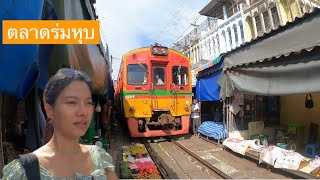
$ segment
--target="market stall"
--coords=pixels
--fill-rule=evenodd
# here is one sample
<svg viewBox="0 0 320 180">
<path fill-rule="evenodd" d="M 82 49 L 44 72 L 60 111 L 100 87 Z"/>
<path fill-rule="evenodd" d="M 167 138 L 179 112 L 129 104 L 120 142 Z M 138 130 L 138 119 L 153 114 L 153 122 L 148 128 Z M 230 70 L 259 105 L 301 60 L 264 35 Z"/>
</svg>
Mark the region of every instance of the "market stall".
<svg viewBox="0 0 320 180">
<path fill-rule="evenodd" d="M 319 153 L 318 126 L 319 111 L 320 73 L 320 31 L 316 30 L 320 28 L 320 9 L 316 9 L 311 13 L 309 13 L 282 27 L 258 38 L 224 55 L 225 69 L 224 73 L 218 81 L 221 88 L 219 96 L 225 100 L 227 107 L 227 128 L 229 135 L 235 136 L 232 132 L 239 130 L 237 135 L 241 135 L 245 139 L 257 139 L 258 145 L 263 143 L 261 139 L 269 139 L 268 143 L 264 144 L 268 148 L 278 151 L 278 155 L 270 165 L 281 168 L 288 169 L 293 173 L 300 173 L 312 177 L 318 173 L 319 165 L 316 157 Z M 244 154 L 260 158 L 265 153 L 266 149 L 251 149 Z M 239 129 L 239 122 L 244 120 L 242 132 Z M 296 158 L 288 164 L 284 162 L 290 157 Z M 258 123 L 250 127 L 250 123 L 258 122 L 259 121 L 265 122 L 261 124 Z M 273 97 L 273 103 L 268 104 L 269 99 Z M 243 95 L 239 99 L 239 93 Z M 271 109 L 270 113 L 266 109 Z M 272 111 L 275 107 L 276 111 Z"/>
<path fill-rule="evenodd" d="M 311 179 L 320 178 L 320 158 L 316 158 L 312 159 L 304 156 L 299 153 L 292 150 L 288 150 L 275 146 L 271 146 L 257 145 L 256 140 L 243 140 L 235 138 L 228 138 L 223 142 L 223 146 L 239 154 L 255 159 L 259 163 L 266 163 L 270 167 L 281 169 L 301 177 Z"/>
<path fill-rule="evenodd" d="M 220 87 L 217 81 L 222 74 L 223 73 L 222 69 L 224 65 L 223 56 L 220 56 L 211 62 L 208 62 L 205 66 L 206 68 L 199 72 L 197 77 L 196 88 L 196 98 L 201 104 L 201 124 L 198 129 L 198 133 L 207 138 L 207 139 L 212 138 L 220 143 L 221 140 L 225 139 L 227 135 L 226 130 L 225 122 L 223 116 L 223 102 L 221 102 L 219 97 L 220 91 Z"/>
<path fill-rule="evenodd" d="M 123 157 L 122 161 L 120 164 L 120 178 L 127 179 L 161 179 L 161 177 L 160 173 L 157 168 L 157 167 L 149 155 L 147 150 L 145 146 L 142 144 L 134 144 L 136 145 L 126 146 L 122 147 L 122 151 Z"/>
</svg>

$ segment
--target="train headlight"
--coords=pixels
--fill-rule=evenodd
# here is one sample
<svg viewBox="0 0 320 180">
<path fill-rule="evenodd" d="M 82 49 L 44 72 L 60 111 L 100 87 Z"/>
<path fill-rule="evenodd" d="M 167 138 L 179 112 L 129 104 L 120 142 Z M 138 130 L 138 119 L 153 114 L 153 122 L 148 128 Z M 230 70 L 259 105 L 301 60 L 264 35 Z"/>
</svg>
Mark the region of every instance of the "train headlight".
<svg viewBox="0 0 320 180">
<path fill-rule="evenodd" d="M 168 54 L 168 49 L 167 47 L 159 46 L 152 46 L 151 49 L 151 51 L 153 55 L 162 56 L 167 56 Z"/>
<path fill-rule="evenodd" d="M 129 110 L 129 112 L 134 113 L 135 112 L 135 108 L 134 107 L 130 107 Z"/>
</svg>

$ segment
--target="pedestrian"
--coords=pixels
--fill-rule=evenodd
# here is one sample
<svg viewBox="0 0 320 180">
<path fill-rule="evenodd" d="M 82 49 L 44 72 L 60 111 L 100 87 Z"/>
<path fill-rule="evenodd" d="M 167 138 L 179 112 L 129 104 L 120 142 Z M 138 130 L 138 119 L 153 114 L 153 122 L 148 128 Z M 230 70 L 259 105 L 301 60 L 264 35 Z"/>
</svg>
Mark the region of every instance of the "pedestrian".
<svg viewBox="0 0 320 180">
<path fill-rule="evenodd" d="M 197 134 L 198 127 L 199 127 L 201 123 L 200 116 L 200 111 L 199 104 L 198 104 L 196 99 L 194 99 L 192 104 L 191 107 L 191 116 L 192 132 L 195 137 Z"/>
<path fill-rule="evenodd" d="M 83 145 L 79 143 L 80 137 L 84 135 L 88 128 L 94 111 L 93 102 L 91 94 L 92 84 L 91 80 L 88 75 L 80 71 L 65 68 L 58 71 L 48 82 L 45 88 L 43 96 L 44 106 L 47 116 L 51 123 L 46 123 L 52 126 L 52 136 L 48 143 L 26 156 L 15 159 L 3 168 L 3 180 L 12 179 L 117 179 L 112 162 L 112 157 L 103 149 L 94 145 Z"/>
</svg>

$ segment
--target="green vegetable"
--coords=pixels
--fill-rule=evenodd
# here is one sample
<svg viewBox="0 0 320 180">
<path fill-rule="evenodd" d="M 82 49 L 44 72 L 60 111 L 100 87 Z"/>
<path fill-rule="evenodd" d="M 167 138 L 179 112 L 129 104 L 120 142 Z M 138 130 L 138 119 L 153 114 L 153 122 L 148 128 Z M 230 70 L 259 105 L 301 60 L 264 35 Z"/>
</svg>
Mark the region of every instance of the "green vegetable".
<svg viewBox="0 0 320 180">
<path fill-rule="evenodd" d="M 131 179 L 132 177 L 132 173 L 130 169 L 128 168 L 127 163 L 128 162 L 123 162 L 123 160 L 120 164 L 120 175 L 122 179 Z"/>
</svg>

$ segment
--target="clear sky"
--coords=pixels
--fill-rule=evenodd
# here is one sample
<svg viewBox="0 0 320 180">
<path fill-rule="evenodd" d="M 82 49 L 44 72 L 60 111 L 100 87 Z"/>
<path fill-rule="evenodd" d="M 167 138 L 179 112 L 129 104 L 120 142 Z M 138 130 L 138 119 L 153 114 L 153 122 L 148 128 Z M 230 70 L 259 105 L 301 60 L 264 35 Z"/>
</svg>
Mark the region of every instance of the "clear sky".
<svg viewBox="0 0 320 180">
<path fill-rule="evenodd" d="M 97 0 L 96 9 L 98 15 L 101 22 L 102 34 L 103 41 L 108 43 L 110 52 L 110 54 L 117 58 L 121 59 L 123 54 L 131 50 L 142 47 L 145 47 L 156 43 L 156 42 L 169 47 L 180 38 L 183 33 L 185 33 L 192 28 L 190 24 L 197 20 L 196 23 L 200 22 L 199 12 L 210 0 L 119 0 L 115 1 L 107 0 Z M 113 78 L 116 79 L 120 64 L 120 60 L 114 58 L 113 67 Z"/>
</svg>

